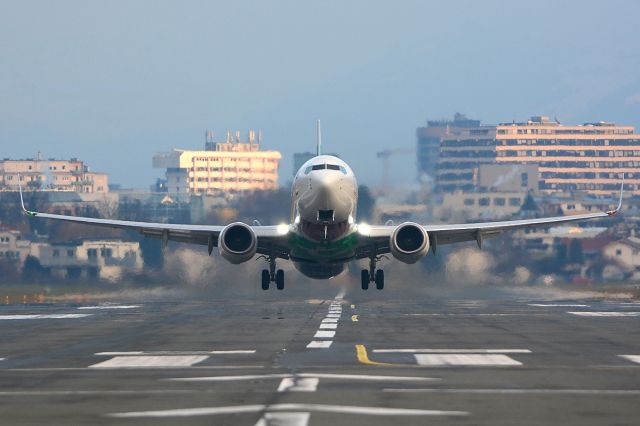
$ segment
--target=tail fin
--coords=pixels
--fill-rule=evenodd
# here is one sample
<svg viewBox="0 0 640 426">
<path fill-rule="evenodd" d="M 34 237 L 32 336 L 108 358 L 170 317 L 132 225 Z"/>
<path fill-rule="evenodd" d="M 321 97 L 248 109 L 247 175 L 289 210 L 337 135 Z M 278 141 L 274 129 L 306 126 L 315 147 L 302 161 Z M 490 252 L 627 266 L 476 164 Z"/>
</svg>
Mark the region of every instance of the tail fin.
<svg viewBox="0 0 640 426">
<path fill-rule="evenodd" d="M 317 120 L 317 139 L 316 154 L 317 156 L 322 155 L 322 148 L 321 133 L 321 129 L 320 120 Z"/>
</svg>

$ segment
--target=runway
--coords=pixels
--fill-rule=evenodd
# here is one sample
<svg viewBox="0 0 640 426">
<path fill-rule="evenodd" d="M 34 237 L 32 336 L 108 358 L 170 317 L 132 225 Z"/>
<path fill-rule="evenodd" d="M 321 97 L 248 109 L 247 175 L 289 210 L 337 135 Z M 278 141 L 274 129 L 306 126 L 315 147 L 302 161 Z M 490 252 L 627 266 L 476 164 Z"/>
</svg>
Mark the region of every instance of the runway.
<svg viewBox="0 0 640 426">
<path fill-rule="evenodd" d="M 484 297 L 426 297 L 424 291 L 408 294 L 319 287 L 317 298 L 273 291 L 247 298 L 142 302 L 119 300 L 108 303 L 3 305 L 0 309 L 0 413 L 3 424 L 98 424 L 297 425 L 402 425 L 433 424 L 478 425 L 601 424 L 634 425 L 638 423 L 640 394 L 640 302 L 627 299 L 607 300 L 585 299 L 543 300 L 532 297 L 498 296 L 493 292 Z"/>
</svg>

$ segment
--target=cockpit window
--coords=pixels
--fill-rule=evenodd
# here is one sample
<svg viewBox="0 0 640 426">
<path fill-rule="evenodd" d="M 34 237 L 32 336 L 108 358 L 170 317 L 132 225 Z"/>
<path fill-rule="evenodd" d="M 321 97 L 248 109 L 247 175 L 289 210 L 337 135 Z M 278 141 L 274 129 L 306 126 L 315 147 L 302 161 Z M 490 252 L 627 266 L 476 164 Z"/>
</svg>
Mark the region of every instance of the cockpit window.
<svg viewBox="0 0 640 426">
<path fill-rule="evenodd" d="M 304 173 L 305 175 L 311 172 L 311 171 L 320 170 L 326 170 L 324 169 L 340 171 L 342 173 L 346 175 L 347 173 L 346 168 L 343 166 L 338 165 L 334 164 L 326 164 L 322 163 L 324 164 L 316 164 L 305 168 Z"/>
</svg>

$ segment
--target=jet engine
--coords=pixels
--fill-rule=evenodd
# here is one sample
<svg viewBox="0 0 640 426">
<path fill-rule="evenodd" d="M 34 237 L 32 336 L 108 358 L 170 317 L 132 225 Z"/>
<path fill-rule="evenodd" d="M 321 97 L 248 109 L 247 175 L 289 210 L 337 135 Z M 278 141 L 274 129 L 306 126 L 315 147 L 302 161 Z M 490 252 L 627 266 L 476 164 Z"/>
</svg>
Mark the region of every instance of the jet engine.
<svg viewBox="0 0 640 426">
<path fill-rule="evenodd" d="M 402 262 L 409 264 L 415 263 L 427 254 L 429 249 L 429 236 L 422 226 L 412 222 L 406 222 L 401 224 L 395 229 L 390 238 L 390 250 L 393 256 Z"/>
<path fill-rule="evenodd" d="M 221 256 L 231 263 L 236 264 L 248 261 L 255 255 L 257 248 L 257 238 L 252 228 L 245 224 L 240 222 L 236 222 L 228 225 L 221 231 L 218 241 L 218 246 Z"/>
</svg>

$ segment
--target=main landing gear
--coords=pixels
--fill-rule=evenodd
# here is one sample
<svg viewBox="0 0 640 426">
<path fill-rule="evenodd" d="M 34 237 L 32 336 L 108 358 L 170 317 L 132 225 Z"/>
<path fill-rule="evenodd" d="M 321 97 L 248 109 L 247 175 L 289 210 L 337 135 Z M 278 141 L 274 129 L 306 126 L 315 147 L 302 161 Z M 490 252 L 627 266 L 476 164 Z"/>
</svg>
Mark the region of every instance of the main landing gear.
<svg viewBox="0 0 640 426">
<path fill-rule="evenodd" d="M 272 255 L 268 256 L 262 255 L 258 257 L 265 259 L 269 264 L 269 269 L 262 270 L 261 285 L 263 290 L 268 290 L 271 282 L 275 282 L 278 290 L 284 290 L 284 272 L 281 268 L 276 271 L 276 257 Z"/>
<path fill-rule="evenodd" d="M 381 269 L 376 269 L 376 265 L 377 261 L 381 260 L 384 256 L 371 256 L 370 261 L 369 270 L 365 269 L 361 270 L 361 288 L 364 290 L 368 290 L 370 282 L 375 282 L 377 290 L 382 290 L 384 287 L 384 271 Z"/>
</svg>

